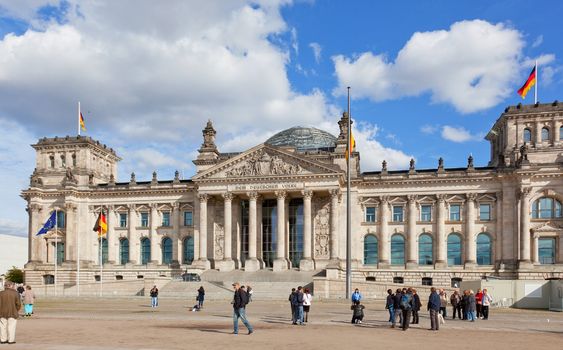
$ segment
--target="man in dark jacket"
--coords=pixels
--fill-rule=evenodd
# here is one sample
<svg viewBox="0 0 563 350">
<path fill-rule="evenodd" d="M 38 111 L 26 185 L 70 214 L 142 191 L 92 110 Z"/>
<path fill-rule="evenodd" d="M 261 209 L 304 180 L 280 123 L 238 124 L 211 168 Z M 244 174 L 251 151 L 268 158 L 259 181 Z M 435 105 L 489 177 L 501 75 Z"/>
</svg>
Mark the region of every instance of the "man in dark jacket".
<svg viewBox="0 0 563 350">
<path fill-rule="evenodd" d="M 14 284 L 8 280 L 4 286 L 5 289 L 0 294 L 0 343 L 5 344 L 14 344 L 15 341 L 17 321 L 21 307 L 21 299 L 19 293 L 14 288 Z"/>
<path fill-rule="evenodd" d="M 403 331 L 405 331 L 409 328 L 411 313 L 414 306 L 414 300 L 413 293 L 411 288 L 408 288 L 405 294 L 402 295 L 400 305 L 402 313 L 402 327 Z"/>
<path fill-rule="evenodd" d="M 431 292 L 428 303 L 428 309 L 430 313 L 431 326 L 431 330 L 436 331 L 440 330 L 439 329 L 439 318 L 438 316 L 441 305 L 441 302 L 440 297 L 436 291 L 436 287 L 432 287 Z"/>
<path fill-rule="evenodd" d="M 400 320 L 400 324 L 402 324 L 402 313 L 400 307 L 400 303 L 402 295 L 402 290 L 397 288 L 396 292 L 393 297 L 394 305 L 393 303 L 394 313 L 391 328 L 395 328 L 396 320 L 398 316 Z"/>
<path fill-rule="evenodd" d="M 296 294 L 296 315 L 297 323 L 300 325 L 305 325 L 304 320 L 303 305 L 304 297 L 303 290 L 302 286 L 298 286 L 298 288 Z"/>
<path fill-rule="evenodd" d="M 234 329 L 233 334 L 238 334 L 238 323 L 239 317 L 248 330 L 249 335 L 253 333 L 253 329 L 247 319 L 245 311 L 245 307 L 248 301 L 248 297 L 245 291 L 240 288 L 240 284 L 237 282 L 232 285 L 234 289 L 233 306 L 233 317 Z"/>
<path fill-rule="evenodd" d="M 288 300 L 290 304 L 292 317 L 292 322 L 294 325 L 297 324 L 296 319 L 296 289 L 294 288 L 293 287 L 289 296 Z"/>
<path fill-rule="evenodd" d="M 389 321 L 387 322 L 393 322 L 394 316 L 394 300 L 393 291 L 390 289 L 387 290 L 388 295 L 386 301 L 386 309 L 388 309 L 389 313 Z"/>
<path fill-rule="evenodd" d="M 412 313 L 413 317 L 412 324 L 419 324 L 419 316 L 418 312 L 420 311 L 420 307 L 422 306 L 419 295 L 415 289 L 412 289 L 413 295 L 413 304 Z"/>
</svg>

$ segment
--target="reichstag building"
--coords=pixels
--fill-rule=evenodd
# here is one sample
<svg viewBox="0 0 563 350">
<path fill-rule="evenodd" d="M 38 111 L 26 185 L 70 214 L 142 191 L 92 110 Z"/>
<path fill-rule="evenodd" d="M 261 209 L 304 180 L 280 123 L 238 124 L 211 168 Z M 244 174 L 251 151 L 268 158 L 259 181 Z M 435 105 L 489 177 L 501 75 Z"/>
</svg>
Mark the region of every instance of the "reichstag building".
<svg viewBox="0 0 563 350">
<path fill-rule="evenodd" d="M 155 172 L 151 181 L 136 181 L 135 174 L 125 183 L 116 180 L 119 157 L 113 149 L 86 136 L 43 138 L 32 146 L 36 151 L 36 167 L 22 196 L 28 202 L 29 226 L 29 261 L 25 268 L 26 280 L 35 286 L 52 283 L 56 255 L 59 283 L 74 283 L 79 259 L 82 284 L 100 280 L 98 247 L 102 246 L 103 280 L 131 280 L 150 277 L 174 277 L 186 271 L 200 273 L 206 270 L 270 270 L 278 273 L 289 270 L 318 271 L 333 279 L 344 279 L 346 242 L 346 154 L 347 114 L 339 120 L 340 135 L 334 135 L 312 127 L 295 127 L 282 131 L 252 148 L 239 153 L 222 153 L 215 144 L 216 131 L 210 120 L 203 130 L 203 140 L 195 164 L 198 172 L 188 180 L 180 179 L 177 171 L 173 179 L 159 179 Z M 556 101 L 548 104 L 520 105 L 507 107 L 485 137 L 490 143 L 490 160 L 487 166 L 475 167 L 470 156 L 465 167 L 447 168 L 441 158 L 434 169 L 418 169 L 413 160 L 406 170 L 388 170 L 384 161 L 380 170 L 361 172 L 359 152 L 351 155 L 352 251 L 353 279 L 417 285 L 449 285 L 455 280 L 489 278 L 541 279 L 563 277 L 563 105 Z M 108 216 L 108 236 L 100 241 L 92 229 L 101 210 Z M 58 211 L 58 229 L 41 236 L 35 235 L 54 209 Z"/>
</svg>

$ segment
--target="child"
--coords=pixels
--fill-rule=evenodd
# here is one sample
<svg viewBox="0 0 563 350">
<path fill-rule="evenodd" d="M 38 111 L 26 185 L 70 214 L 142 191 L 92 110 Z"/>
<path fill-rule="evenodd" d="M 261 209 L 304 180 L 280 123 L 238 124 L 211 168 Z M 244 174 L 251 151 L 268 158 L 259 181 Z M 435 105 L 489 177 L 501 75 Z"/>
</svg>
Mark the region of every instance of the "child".
<svg viewBox="0 0 563 350">
<path fill-rule="evenodd" d="M 354 324 L 361 324 L 364 316 L 364 312 L 365 306 L 359 303 L 361 302 L 359 301 L 355 301 L 353 305 L 351 306 L 351 310 L 353 310 L 353 315 L 351 323 Z"/>
</svg>

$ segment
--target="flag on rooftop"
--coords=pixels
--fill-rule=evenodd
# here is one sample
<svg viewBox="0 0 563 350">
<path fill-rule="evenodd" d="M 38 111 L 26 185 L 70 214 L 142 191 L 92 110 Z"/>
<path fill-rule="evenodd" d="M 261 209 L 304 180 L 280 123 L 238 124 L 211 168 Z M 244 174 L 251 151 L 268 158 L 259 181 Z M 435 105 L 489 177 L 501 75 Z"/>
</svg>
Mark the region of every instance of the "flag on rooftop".
<svg viewBox="0 0 563 350">
<path fill-rule="evenodd" d="M 86 131 L 86 129 L 84 119 L 82 114 L 80 111 L 79 116 L 79 121 L 80 127 L 82 131 Z"/>
<path fill-rule="evenodd" d="M 536 84 L 537 65 L 534 65 L 534 67 L 531 72 L 526 82 L 525 83 L 517 92 L 523 99 L 525 98 L 528 92 L 534 84 Z"/>
</svg>

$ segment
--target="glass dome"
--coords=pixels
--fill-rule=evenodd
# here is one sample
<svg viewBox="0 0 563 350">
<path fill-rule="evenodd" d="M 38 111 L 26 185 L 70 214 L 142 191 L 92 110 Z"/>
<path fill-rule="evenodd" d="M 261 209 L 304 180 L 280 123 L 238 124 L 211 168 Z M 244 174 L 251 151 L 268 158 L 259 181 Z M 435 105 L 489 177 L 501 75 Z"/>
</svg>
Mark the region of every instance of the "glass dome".
<svg viewBox="0 0 563 350">
<path fill-rule="evenodd" d="M 307 127 L 297 126 L 282 131 L 269 138 L 265 143 L 274 146 L 289 146 L 294 147 L 298 150 L 302 151 L 309 150 L 325 150 L 329 151 L 335 148 L 337 139 L 336 137 L 325 131 L 312 127 Z"/>
</svg>

